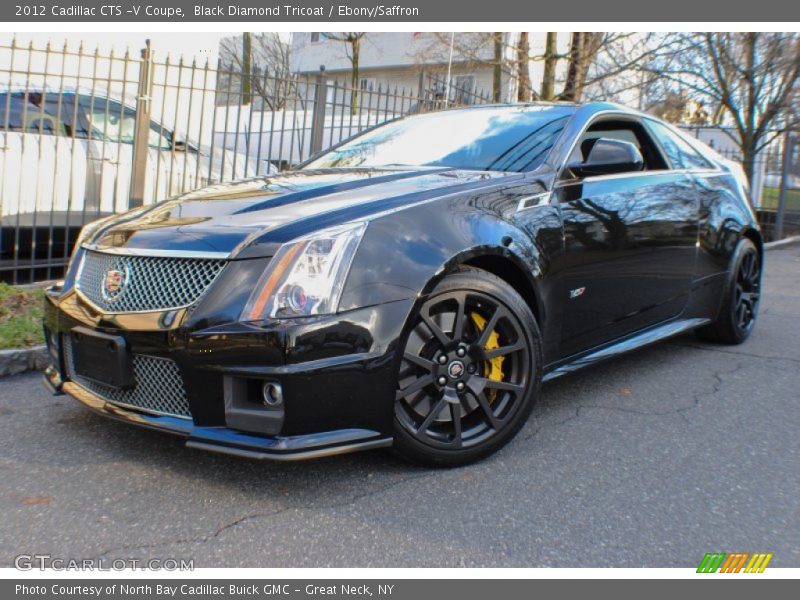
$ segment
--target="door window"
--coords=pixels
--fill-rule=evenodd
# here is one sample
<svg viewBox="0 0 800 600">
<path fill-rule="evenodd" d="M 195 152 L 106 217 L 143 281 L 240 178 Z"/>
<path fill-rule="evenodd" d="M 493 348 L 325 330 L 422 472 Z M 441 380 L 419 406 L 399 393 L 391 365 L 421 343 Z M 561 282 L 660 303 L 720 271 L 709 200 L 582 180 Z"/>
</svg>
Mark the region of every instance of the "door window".
<svg viewBox="0 0 800 600">
<path fill-rule="evenodd" d="M 73 132 L 72 121 L 74 105 L 74 98 L 72 94 L 29 92 L 15 92 L 10 94 L 6 93 L 0 93 L 0 110 L 2 130 L 6 130 L 15 132 L 48 135 L 71 136 Z M 79 138 L 83 132 L 79 131 L 75 133 Z"/>
<path fill-rule="evenodd" d="M 674 168 L 679 169 L 707 169 L 715 167 L 686 142 L 673 132 L 666 126 L 660 122 L 648 120 L 648 126 L 652 131 L 661 144 L 663 148 Z"/>
<path fill-rule="evenodd" d="M 108 102 L 101 98 L 82 98 L 81 104 L 85 109 L 85 117 L 93 139 L 124 143 L 133 143 L 135 132 L 135 113 L 126 107 L 124 111 L 122 106 L 114 102 Z"/>
<path fill-rule="evenodd" d="M 661 170 L 669 168 L 653 140 L 641 124 L 637 121 L 631 121 L 615 119 L 611 120 L 603 120 L 593 123 L 583 134 L 575 146 L 567 163 L 584 162 L 595 141 L 601 138 L 612 139 L 631 143 L 637 147 L 645 162 L 645 170 Z M 571 178 L 567 173 L 567 179 Z"/>
<path fill-rule="evenodd" d="M 132 108 L 125 106 L 123 111 L 123 106 L 117 102 L 99 98 L 81 97 L 81 103 L 92 138 L 112 142 L 132 144 L 135 138 L 136 122 L 136 113 Z M 170 150 L 172 146 L 172 136 L 170 131 L 162 128 L 156 123 L 151 121 L 148 141 L 150 147 Z"/>
</svg>

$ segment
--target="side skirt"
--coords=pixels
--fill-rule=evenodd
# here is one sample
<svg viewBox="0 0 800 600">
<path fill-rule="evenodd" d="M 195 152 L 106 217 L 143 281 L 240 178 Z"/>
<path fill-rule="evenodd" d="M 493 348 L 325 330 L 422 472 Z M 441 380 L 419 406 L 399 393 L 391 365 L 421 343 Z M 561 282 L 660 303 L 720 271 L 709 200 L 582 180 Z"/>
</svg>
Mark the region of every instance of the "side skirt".
<svg viewBox="0 0 800 600">
<path fill-rule="evenodd" d="M 708 324 L 711 319 L 703 318 L 693 318 L 689 319 L 677 319 L 634 334 L 611 344 L 588 352 L 546 371 L 541 381 L 546 382 L 567 374 L 590 366 L 633 350 L 652 344 Z"/>
</svg>

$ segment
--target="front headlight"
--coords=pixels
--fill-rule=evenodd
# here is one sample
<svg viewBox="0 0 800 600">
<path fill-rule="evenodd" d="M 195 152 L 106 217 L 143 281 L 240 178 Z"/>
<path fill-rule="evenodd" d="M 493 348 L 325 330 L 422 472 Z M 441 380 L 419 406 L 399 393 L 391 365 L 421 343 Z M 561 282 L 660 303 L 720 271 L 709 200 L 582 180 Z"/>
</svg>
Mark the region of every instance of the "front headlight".
<svg viewBox="0 0 800 600">
<path fill-rule="evenodd" d="M 367 224 L 360 222 L 335 227 L 300 238 L 282 245 L 259 280 L 242 313 L 241 320 L 252 321 L 270 318 L 287 318 L 336 313 L 350 266 Z"/>
</svg>

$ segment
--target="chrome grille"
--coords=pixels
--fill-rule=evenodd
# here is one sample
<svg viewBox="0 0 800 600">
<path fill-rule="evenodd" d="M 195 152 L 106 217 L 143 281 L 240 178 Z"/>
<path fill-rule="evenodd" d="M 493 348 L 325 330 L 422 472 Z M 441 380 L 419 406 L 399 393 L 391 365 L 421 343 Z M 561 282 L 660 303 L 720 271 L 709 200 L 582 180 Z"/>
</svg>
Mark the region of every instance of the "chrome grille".
<svg viewBox="0 0 800 600">
<path fill-rule="evenodd" d="M 64 355 L 67 373 L 70 379 L 90 392 L 113 404 L 138 409 L 151 413 L 191 419 L 191 415 L 184 385 L 177 364 L 171 359 L 138 354 L 132 355 L 135 387 L 125 390 L 100 384 L 77 375 L 75 371 L 71 338 L 67 334 L 64 338 Z"/>
<path fill-rule="evenodd" d="M 77 278 L 77 289 L 92 303 L 104 312 L 116 313 L 166 310 L 186 307 L 195 304 L 216 278 L 226 264 L 226 260 L 199 258 L 158 257 L 117 255 L 93 251 L 85 251 Z"/>
</svg>

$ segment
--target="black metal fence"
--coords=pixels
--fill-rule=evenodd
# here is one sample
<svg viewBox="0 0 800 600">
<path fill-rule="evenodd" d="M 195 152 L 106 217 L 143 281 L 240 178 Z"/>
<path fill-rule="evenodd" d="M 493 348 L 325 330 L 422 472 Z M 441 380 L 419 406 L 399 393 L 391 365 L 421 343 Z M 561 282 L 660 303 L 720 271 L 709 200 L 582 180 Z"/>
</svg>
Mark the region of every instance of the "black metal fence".
<svg viewBox="0 0 800 600">
<path fill-rule="evenodd" d="M 465 82 L 424 74 L 414 88 L 384 85 L 351 87 L 348 82 L 329 78 L 326 74 L 298 75 L 255 68 L 247 74 L 235 65 L 156 57 L 149 45 L 139 52 L 119 54 L 90 51 L 84 48 L 19 46 L 14 40 L 0 49 L 0 281 L 19 283 L 62 277 L 81 226 L 94 219 L 214 183 L 280 172 L 363 130 L 403 115 L 491 102 L 491 95 Z M 795 153 L 762 154 L 764 178 L 759 195 L 762 217 L 788 234 L 796 227 L 795 213 L 799 211 L 796 139 L 783 145 Z"/>
<path fill-rule="evenodd" d="M 270 174 L 290 167 L 356 133 L 405 114 L 489 101 L 489 95 L 429 76 L 415 89 L 381 85 L 360 89 L 322 75 L 296 75 L 255 67 L 248 74 L 232 64 L 189 61 L 168 57 L 158 60 L 149 45 L 140 52 L 119 54 L 51 46 L 18 45 L 14 39 L 0 49 L 0 281 L 18 283 L 61 277 L 81 227 L 89 221 L 214 183 Z"/>
<path fill-rule="evenodd" d="M 755 156 L 750 183 L 751 200 L 757 213 L 766 240 L 777 240 L 788 236 L 800 234 L 800 131 L 787 133 L 776 134 L 769 145 Z M 727 147 L 716 150 L 727 159 L 742 163 L 742 152 L 735 148 Z"/>
</svg>

